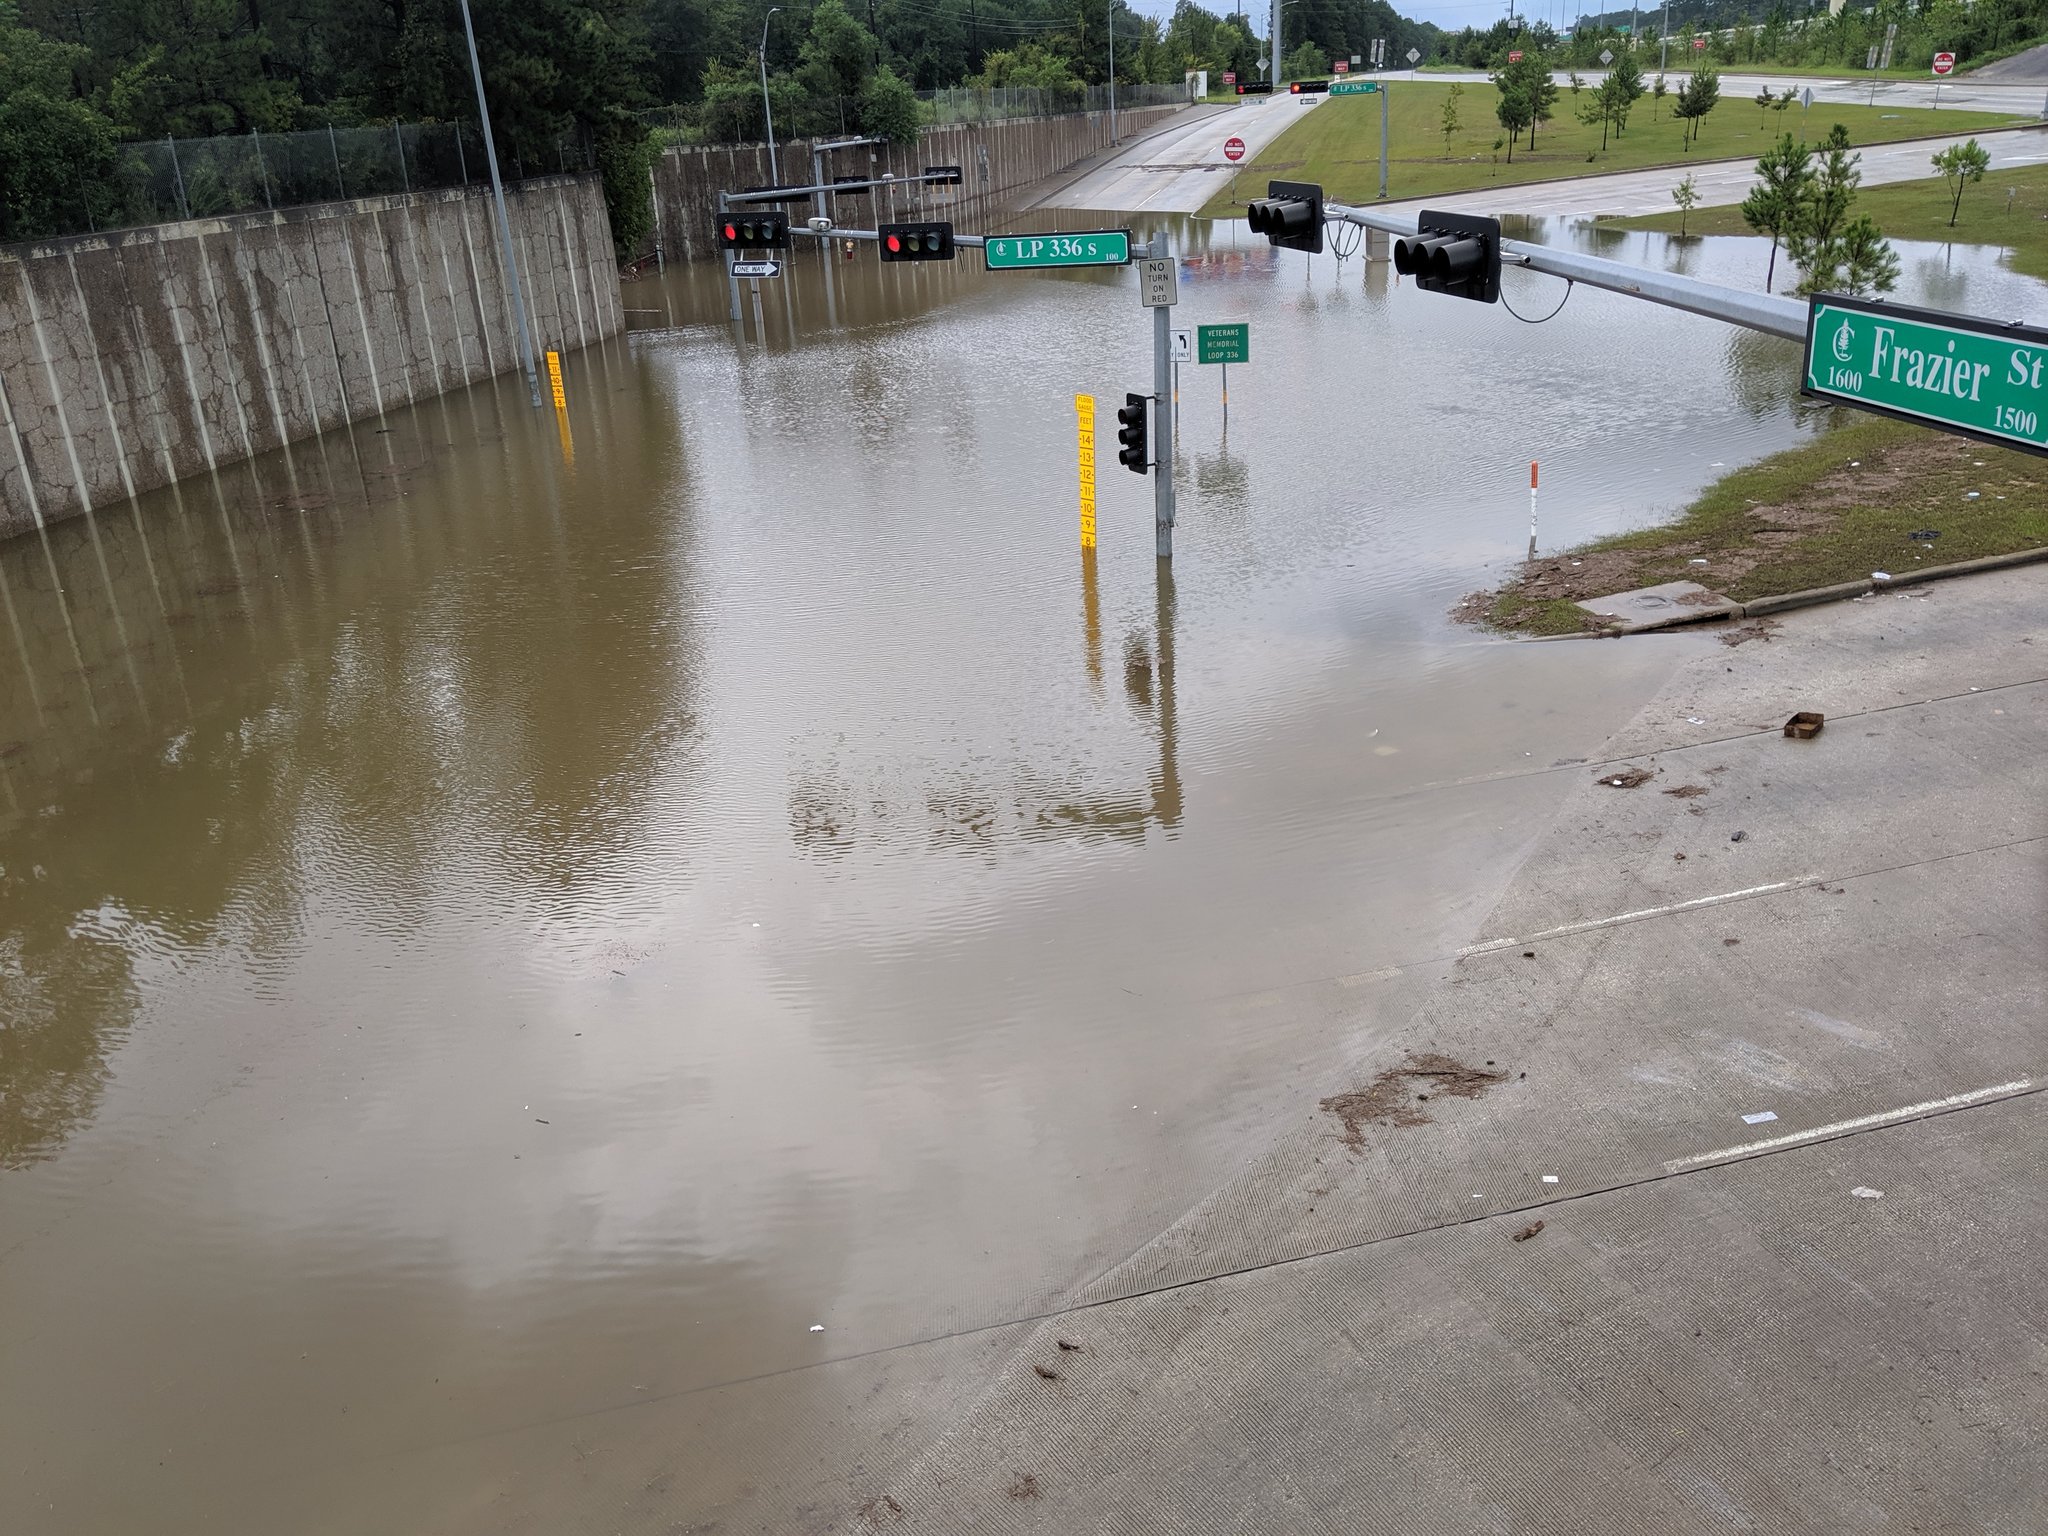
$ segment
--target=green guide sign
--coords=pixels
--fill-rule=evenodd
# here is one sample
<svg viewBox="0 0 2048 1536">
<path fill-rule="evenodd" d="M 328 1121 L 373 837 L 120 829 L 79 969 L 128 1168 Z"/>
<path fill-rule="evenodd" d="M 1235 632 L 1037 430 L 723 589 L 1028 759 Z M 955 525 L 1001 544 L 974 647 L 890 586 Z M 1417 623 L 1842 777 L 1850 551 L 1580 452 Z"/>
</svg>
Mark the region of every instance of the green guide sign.
<svg viewBox="0 0 2048 1536">
<path fill-rule="evenodd" d="M 1329 88 L 1328 95 L 1353 95 L 1378 93 L 1380 89 L 1380 82 L 1372 80 L 1341 80 L 1332 83 Z"/>
<path fill-rule="evenodd" d="M 1197 363 L 1202 364 L 1247 363 L 1249 358 L 1249 323 L 1241 323 L 1202 325 L 1197 328 Z"/>
<path fill-rule="evenodd" d="M 989 236 L 984 245 L 985 262 L 987 270 L 1009 270 L 1117 265 L 1130 264 L 1130 243 L 1128 230 Z"/>
<path fill-rule="evenodd" d="M 1802 392 L 2008 446 L 2048 454 L 2048 330 L 1822 293 L 1810 301 Z"/>
</svg>

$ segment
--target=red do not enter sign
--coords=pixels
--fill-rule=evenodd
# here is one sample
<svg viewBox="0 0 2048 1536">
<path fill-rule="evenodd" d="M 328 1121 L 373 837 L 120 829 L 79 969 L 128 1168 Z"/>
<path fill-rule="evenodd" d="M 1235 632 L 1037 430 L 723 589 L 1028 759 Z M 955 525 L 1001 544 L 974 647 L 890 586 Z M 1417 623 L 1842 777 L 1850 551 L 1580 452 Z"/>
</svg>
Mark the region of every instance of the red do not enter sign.
<svg viewBox="0 0 2048 1536">
<path fill-rule="evenodd" d="M 1232 136 L 1224 143 L 1223 152 L 1227 160 L 1233 163 L 1241 160 L 1247 152 L 1246 144 L 1240 137 Z"/>
<path fill-rule="evenodd" d="M 1937 76 L 1946 76 L 1953 72 L 1955 65 L 1955 56 L 1953 52 L 1943 51 L 1934 54 L 1932 64 L 1932 73 Z"/>
</svg>

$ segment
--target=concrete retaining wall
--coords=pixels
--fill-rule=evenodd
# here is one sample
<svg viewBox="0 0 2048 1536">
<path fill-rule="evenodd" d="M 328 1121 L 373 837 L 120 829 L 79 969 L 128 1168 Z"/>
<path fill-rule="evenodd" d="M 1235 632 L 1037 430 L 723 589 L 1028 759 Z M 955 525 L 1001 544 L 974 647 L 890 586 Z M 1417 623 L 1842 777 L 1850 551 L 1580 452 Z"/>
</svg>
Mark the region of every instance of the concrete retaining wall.
<svg viewBox="0 0 2048 1536">
<path fill-rule="evenodd" d="M 978 222 L 1014 208 L 1021 195 L 1046 178 L 1064 173 L 1109 146 L 1106 113 L 1078 113 L 1056 116 L 926 128 L 916 144 L 839 151 L 827 156 L 825 176 L 913 175 L 932 165 L 961 165 L 963 185 L 906 187 L 835 199 L 834 218 L 848 227 L 872 228 L 879 219 L 947 218 L 978 234 Z M 687 260 L 716 256 L 717 192 L 773 183 L 766 144 L 672 147 L 659 159 L 653 174 L 657 240 L 668 260 Z M 797 139 L 776 145 L 782 185 L 807 185 L 811 178 L 811 140 Z M 1127 139 L 1147 133 L 1187 107 L 1175 105 L 1117 113 L 1118 137 Z M 809 208 L 788 205 L 793 220 L 809 215 Z"/>
<path fill-rule="evenodd" d="M 516 334 L 488 190 L 467 189 L 333 203 L 0 249 L 0 537 L 19 532 L 517 367 Z M 596 177 L 564 177 L 526 182 L 506 194 L 537 347 L 574 348 L 623 328 L 610 226 Z"/>
</svg>

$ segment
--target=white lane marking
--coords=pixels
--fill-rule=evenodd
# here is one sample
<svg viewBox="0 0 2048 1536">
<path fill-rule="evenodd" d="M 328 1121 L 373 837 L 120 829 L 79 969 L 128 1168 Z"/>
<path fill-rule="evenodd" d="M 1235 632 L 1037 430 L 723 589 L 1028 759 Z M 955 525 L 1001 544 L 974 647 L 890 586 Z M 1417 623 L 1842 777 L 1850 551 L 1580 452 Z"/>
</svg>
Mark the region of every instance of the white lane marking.
<svg viewBox="0 0 2048 1536">
<path fill-rule="evenodd" d="M 2032 1079 L 2019 1079 L 2002 1084 L 1971 1090 L 1775 1137 L 1664 1162 L 1663 1169 L 1667 1173 L 1727 1159 L 1738 1158 L 1871 1127 L 2019 1093 L 2034 1087 Z"/>
<path fill-rule="evenodd" d="M 1456 952 L 1458 959 L 1663 915 L 1721 904 L 1763 894 L 1811 885 L 1826 877 L 1810 876 L 1748 888 L 1571 924 L 1521 937 L 1484 941 L 1463 947 Z"/>
</svg>

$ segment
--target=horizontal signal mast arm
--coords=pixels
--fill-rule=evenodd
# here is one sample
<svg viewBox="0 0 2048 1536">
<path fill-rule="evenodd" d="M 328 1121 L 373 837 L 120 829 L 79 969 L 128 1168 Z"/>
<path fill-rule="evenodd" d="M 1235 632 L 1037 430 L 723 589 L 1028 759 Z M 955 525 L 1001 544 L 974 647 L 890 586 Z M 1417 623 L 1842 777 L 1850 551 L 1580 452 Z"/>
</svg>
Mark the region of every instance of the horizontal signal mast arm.
<svg viewBox="0 0 2048 1536">
<path fill-rule="evenodd" d="M 1555 248 L 1503 239 L 1501 245 L 1502 262 L 1785 338 L 1804 342 L 1809 308 L 1805 302 L 1782 296 L 1758 293 Z M 1326 218 L 1395 235 L 1416 235 L 1416 217 L 1327 203 Z"/>
</svg>

